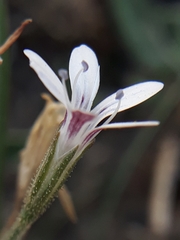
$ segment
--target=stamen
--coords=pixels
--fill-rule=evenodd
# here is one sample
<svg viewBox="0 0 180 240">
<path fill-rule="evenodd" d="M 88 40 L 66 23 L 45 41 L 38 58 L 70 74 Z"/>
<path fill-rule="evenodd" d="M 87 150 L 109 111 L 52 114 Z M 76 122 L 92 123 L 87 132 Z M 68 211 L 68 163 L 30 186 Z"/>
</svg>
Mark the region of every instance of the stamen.
<svg viewBox="0 0 180 240">
<path fill-rule="evenodd" d="M 78 100 L 74 100 L 77 98 L 77 91 L 73 91 L 76 87 L 78 80 L 78 79 L 80 75 L 81 74 L 86 71 L 87 71 L 89 67 L 87 63 L 83 60 L 81 63 L 82 64 L 82 68 L 78 71 L 73 83 L 72 90 L 72 95 L 71 102 L 74 102 Z M 78 101 L 80 105 L 82 102 L 82 101 Z M 81 107 L 79 106 L 75 105 L 77 106 L 75 107 Z M 82 92 L 81 93 L 82 95 Z M 83 99 L 83 96 L 82 97 Z"/>
<path fill-rule="evenodd" d="M 59 69 L 58 72 L 59 77 L 64 80 L 67 80 L 69 78 L 68 73 L 69 72 L 65 69 Z"/>
<path fill-rule="evenodd" d="M 88 63 L 83 60 L 81 63 L 83 67 L 83 72 L 86 72 L 87 71 L 89 67 Z"/>
<path fill-rule="evenodd" d="M 73 84 L 73 88 L 76 86 L 78 79 L 80 75 L 83 71 L 83 69 L 80 69 L 76 76 Z M 73 89 L 72 88 L 72 90 L 73 90 Z"/>
<path fill-rule="evenodd" d="M 68 76 L 68 71 L 65 69 L 59 69 L 58 72 L 58 74 L 61 79 L 64 90 L 66 101 L 69 108 L 70 108 L 70 102 L 68 93 L 66 83 L 66 79 L 67 81 L 69 77 Z"/>
<path fill-rule="evenodd" d="M 119 89 L 116 93 L 116 95 L 115 99 L 118 100 L 119 100 L 116 108 L 113 113 L 103 124 L 103 125 L 106 124 L 107 124 L 115 117 L 119 110 L 122 97 L 124 96 L 123 90 Z"/>
<path fill-rule="evenodd" d="M 120 100 L 124 95 L 123 91 L 124 90 L 120 89 L 116 92 L 116 96 L 115 99 Z"/>
<path fill-rule="evenodd" d="M 83 68 L 79 70 L 76 76 L 73 84 L 73 89 L 76 84 L 79 77 L 81 73 L 87 71 L 89 67 L 87 63 L 83 60 L 81 63 L 83 67 Z"/>
</svg>

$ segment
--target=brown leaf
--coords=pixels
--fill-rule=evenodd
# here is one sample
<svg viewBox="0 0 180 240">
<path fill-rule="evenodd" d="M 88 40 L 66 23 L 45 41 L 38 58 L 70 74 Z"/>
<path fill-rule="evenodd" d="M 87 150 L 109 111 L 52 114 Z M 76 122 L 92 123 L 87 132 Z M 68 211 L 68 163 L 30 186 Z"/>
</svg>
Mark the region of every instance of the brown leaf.
<svg viewBox="0 0 180 240">
<path fill-rule="evenodd" d="M 73 223 L 77 223 L 77 217 L 75 209 L 73 203 L 70 193 L 67 188 L 68 187 L 64 186 L 59 190 L 59 199 L 64 210 L 69 218 Z"/>
<path fill-rule="evenodd" d="M 10 36 L 0 48 L 0 55 L 1 55 L 8 50 L 11 45 L 16 41 L 21 34 L 24 29 L 28 24 L 32 22 L 32 19 L 25 19 L 27 20 L 23 21 L 21 25 L 14 31 L 12 35 L 10 35 Z M 0 63 L 1 65 L 3 61 L 1 57 L 0 59 Z"/>
</svg>

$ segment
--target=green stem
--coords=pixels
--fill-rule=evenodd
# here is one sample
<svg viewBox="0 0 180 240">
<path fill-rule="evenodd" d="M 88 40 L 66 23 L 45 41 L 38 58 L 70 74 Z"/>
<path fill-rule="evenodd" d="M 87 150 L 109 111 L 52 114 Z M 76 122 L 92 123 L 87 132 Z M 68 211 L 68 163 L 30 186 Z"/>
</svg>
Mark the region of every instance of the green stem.
<svg viewBox="0 0 180 240">
<path fill-rule="evenodd" d="M 54 159 L 54 154 L 57 142 L 57 138 L 55 138 L 45 158 L 42 162 L 40 167 L 30 189 L 27 194 L 24 205 L 21 210 L 16 220 L 10 229 L 2 236 L 1 235 L 1 240 L 20 240 L 31 226 L 39 217 L 39 216 L 43 214 L 47 208 L 54 199 L 57 194 L 58 190 L 62 187 L 67 178 L 71 172 L 77 161 L 73 161 L 76 152 L 78 147 L 76 147 L 71 150 L 65 155 L 61 158 L 57 160 Z M 73 162 L 73 164 L 70 163 Z"/>
<path fill-rule="evenodd" d="M 3 240 L 20 240 L 25 234 L 32 224 L 36 219 L 34 215 L 32 215 L 32 210 L 30 207 L 29 211 L 26 206 L 25 209 L 24 207 L 14 223 L 12 227 L 9 231 L 5 233 L 5 235 L 0 238 Z"/>
</svg>

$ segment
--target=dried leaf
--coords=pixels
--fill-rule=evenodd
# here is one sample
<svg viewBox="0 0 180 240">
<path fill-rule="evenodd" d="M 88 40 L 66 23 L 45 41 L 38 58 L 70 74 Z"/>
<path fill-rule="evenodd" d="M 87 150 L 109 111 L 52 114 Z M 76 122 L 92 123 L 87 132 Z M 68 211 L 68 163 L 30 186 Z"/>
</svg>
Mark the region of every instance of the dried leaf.
<svg viewBox="0 0 180 240">
<path fill-rule="evenodd" d="M 59 190 L 59 198 L 63 208 L 65 211 L 70 220 L 74 223 L 76 223 L 78 219 L 77 218 L 76 212 L 74 207 L 72 199 L 70 193 L 67 188 L 68 187 L 64 186 Z"/>
<path fill-rule="evenodd" d="M 24 29 L 28 24 L 32 22 L 32 19 L 25 19 L 27 20 L 23 21 L 21 25 L 14 31 L 12 35 L 10 35 L 10 36 L 0 48 L 0 55 L 1 55 L 8 50 L 11 45 L 16 41 L 21 34 Z M 3 61 L 1 57 L 0 59 L 0 63 L 1 65 Z"/>
</svg>

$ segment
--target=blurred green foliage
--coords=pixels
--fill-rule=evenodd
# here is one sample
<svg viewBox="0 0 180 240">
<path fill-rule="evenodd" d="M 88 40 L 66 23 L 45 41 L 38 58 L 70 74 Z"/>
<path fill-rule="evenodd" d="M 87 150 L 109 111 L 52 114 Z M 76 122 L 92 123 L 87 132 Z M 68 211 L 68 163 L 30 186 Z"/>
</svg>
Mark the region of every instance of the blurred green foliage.
<svg viewBox="0 0 180 240">
<path fill-rule="evenodd" d="M 9 86 L 10 68 L 9 55 L 10 54 L 6 53 L 2 56 L 3 60 L 3 64 L 0 67 L 0 204 L 2 208 L 2 198 L 3 194 L 2 189 L 2 185 L 4 169 L 4 165 L 6 160 L 6 155 L 5 151 L 6 143 L 7 123 L 8 106 L 9 94 Z M 7 10 L 6 1 L 2 0 L 0 0 L 0 44 L 2 45 L 8 36 L 8 17 Z M 1 219 L 0 219 L 1 222 L 3 220 Z"/>
<path fill-rule="evenodd" d="M 112 7 L 113 15 L 116 22 L 117 28 L 119 32 L 119 37 L 122 42 L 122 39 L 124 43 L 127 47 L 129 52 L 132 54 L 137 65 L 147 66 L 154 70 L 161 69 L 167 66 L 172 70 L 179 71 L 180 61 L 180 23 L 179 6 L 176 4 L 159 4 L 158 1 L 146 0 L 123 0 L 121 1 L 116 0 L 112 1 L 109 1 Z"/>
</svg>

